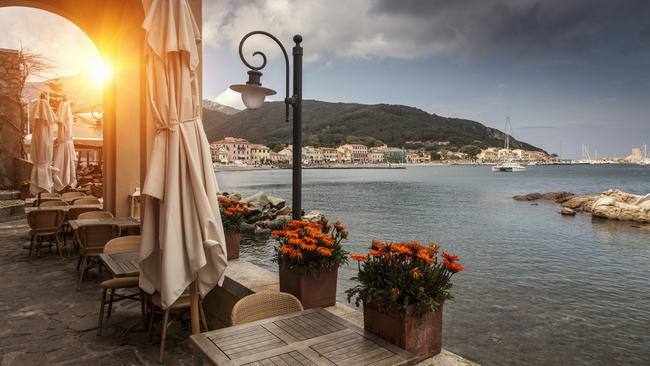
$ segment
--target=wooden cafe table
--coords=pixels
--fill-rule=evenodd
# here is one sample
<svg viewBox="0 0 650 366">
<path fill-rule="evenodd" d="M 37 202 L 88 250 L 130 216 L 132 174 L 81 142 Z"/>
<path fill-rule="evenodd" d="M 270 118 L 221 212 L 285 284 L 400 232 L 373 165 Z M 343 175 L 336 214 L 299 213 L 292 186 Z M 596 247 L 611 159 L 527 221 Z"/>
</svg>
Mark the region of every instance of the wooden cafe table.
<svg viewBox="0 0 650 366">
<path fill-rule="evenodd" d="M 139 267 L 138 263 L 139 259 L 139 252 L 136 251 L 132 252 L 127 252 L 105 253 L 100 254 L 99 257 L 109 271 L 116 277 L 129 277 L 138 276 L 139 272 Z"/>
<path fill-rule="evenodd" d="M 262 320 L 194 335 L 190 337 L 191 342 L 209 365 L 244 365 L 251 366 L 274 365 L 374 365 L 378 366 L 393 365 L 411 365 L 415 363 L 416 356 L 367 332 L 350 322 L 323 309 L 312 309 L 304 311 Z"/>
</svg>

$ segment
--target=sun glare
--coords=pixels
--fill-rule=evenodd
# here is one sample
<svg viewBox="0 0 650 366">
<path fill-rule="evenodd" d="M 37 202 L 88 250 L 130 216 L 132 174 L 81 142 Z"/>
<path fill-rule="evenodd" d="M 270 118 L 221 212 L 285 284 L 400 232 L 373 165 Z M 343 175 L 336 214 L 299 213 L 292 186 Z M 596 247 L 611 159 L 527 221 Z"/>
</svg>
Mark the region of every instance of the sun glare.
<svg viewBox="0 0 650 366">
<path fill-rule="evenodd" d="M 88 72 L 90 77 L 93 81 L 103 85 L 110 77 L 111 75 L 111 70 L 108 64 L 101 60 L 98 60 L 93 64 L 89 67 Z"/>
</svg>

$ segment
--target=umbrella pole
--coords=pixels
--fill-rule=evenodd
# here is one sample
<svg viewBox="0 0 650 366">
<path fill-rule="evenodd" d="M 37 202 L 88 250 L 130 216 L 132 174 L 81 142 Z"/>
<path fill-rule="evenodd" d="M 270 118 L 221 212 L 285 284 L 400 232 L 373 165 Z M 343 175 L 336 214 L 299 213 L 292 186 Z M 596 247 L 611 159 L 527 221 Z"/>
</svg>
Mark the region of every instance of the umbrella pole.
<svg viewBox="0 0 650 366">
<path fill-rule="evenodd" d="M 192 334 L 200 334 L 199 305 L 199 300 L 196 285 L 196 281 L 193 281 L 190 285 L 190 295 L 191 317 L 191 322 Z"/>
</svg>

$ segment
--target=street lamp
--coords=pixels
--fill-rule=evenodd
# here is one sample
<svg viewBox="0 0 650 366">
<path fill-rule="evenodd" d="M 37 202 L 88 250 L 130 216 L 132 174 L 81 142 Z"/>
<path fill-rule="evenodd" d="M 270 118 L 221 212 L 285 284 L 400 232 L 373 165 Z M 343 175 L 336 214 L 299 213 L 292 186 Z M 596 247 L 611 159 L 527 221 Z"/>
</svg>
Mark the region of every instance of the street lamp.
<svg viewBox="0 0 650 366">
<path fill-rule="evenodd" d="M 302 37 L 296 34 L 293 38 L 295 44 L 292 50 L 293 60 L 293 93 L 290 98 L 289 89 L 290 78 L 289 73 L 289 60 L 286 50 L 280 41 L 270 33 L 263 31 L 254 31 L 245 35 L 239 43 L 239 55 L 241 60 L 250 70 L 248 74 L 249 80 L 244 84 L 230 85 L 231 90 L 241 93 L 244 105 L 250 109 L 256 109 L 263 105 L 266 96 L 277 94 L 274 90 L 263 87 L 261 83 L 262 69 L 266 66 L 267 60 L 266 55 L 259 51 L 254 51 L 253 56 L 261 56 L 263 62 L 258 66 L 254 66 L 247 62 L 243 54 L 243 45 L 248 38 L 254 35 L 263 35 L 272 39 L 281 49 L 285 60 L 286 82 L 285 105 L 285 121 L 289 122 L 289 109 L 291 105 L 293 112 L 293 158 L 292 181 L 292 218 L 298 221 L 302 216 L 301 204 L 302 160 L 301 126 L 302 122 L 302 60 L 303 50 L 301 46 Z"/>
</svg>

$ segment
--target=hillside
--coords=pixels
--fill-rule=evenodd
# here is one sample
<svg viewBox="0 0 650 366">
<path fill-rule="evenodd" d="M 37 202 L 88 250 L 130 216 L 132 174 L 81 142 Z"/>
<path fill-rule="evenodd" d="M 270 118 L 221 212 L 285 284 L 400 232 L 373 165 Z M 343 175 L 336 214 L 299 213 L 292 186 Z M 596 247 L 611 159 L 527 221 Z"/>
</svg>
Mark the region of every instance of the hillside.
<svg viewBox="0 0 650 366">
<path fill-rule="evenodd" d="M 363 143 L 370 146 L 384 143 L 390 146 L 401 147 L 405 141 L 413 140 L 428 141 L 450 141 L 451 146 L 475 145 L 483 148 L 491 146 L 503 146 L 505 135 L 500 131 L 470 120 L 442 117 L 413 107 L 386 104 L 370 105 L 351 103 L 334 103 L 311 100 L 305 100 L 303 104 L 303 139 L 305 145 L 326 146 L 336 146 L 346 143 Z M 255 142 L 269 145 L 291 142 L 292 124 L 284 122 L 284 102 L 270 102 L 256 110 L 245 110 L 230 116 L 204 110 L 204 125 L 210 141 L 229 136 L 243 137 Z M 529 150 L 544 151 L 539 148 L 511 138 L 511 147 Z"/>
</svg>

